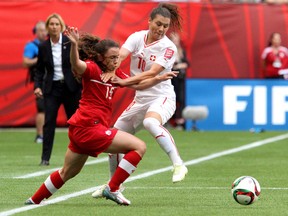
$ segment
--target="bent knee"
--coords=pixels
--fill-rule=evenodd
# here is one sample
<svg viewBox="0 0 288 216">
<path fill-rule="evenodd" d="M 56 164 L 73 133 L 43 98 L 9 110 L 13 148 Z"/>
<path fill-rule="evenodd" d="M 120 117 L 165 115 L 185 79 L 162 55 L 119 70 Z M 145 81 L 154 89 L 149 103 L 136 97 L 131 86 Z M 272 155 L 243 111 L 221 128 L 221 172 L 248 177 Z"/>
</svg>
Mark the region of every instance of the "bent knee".
<svg viewBox="0 0 288 216">
<path fill-rule="evenodd" d="M 137 144 L 137 149 L 136 150 L 139 154 L 142 158 L 145 153 L 146 151 L 146 146 L 145 142 L 141 141 L 139 144 L 138 146 Z"/>
<path fill-rule="evenodd" d="M 146 117 L 143 121 L 143 125 L 145 129 L 149 131 L 149 129 L 150 129 L 154 126 L 156 125 L 157 127 L 160 123 L 157 119 L 150 117 L 147 118 Z"/>
</svg>

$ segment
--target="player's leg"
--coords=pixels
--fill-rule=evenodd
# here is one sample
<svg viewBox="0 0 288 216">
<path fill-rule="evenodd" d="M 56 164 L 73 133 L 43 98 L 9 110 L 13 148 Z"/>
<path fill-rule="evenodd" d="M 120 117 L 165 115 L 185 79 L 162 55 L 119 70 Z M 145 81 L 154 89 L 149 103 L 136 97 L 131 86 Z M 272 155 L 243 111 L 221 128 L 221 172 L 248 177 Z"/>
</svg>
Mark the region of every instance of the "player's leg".
<svg viewBox="0 0 288 216">
<path fill-rule="evenodd" d="M 63 186 L 65 182 L 77 175 L 80 172 L 88 157 L 87 155 L 84 155 L 72 152 L 69 148 L 67 151 L 65 157 L 64 165 L 61 169 L 54 172 L 50 175 L 40 187 L 34 194 L 34 195 L 25 202 L 25 204 L 39 204 L 42 200 L 46 198 L 46 199 L 53 195 L 55 192 Z"/>
<path fill-rule="evenodd" d="M 137 102 L 134 100 L 125 110 L 117 120 L 115 124 L 114 123 L 114 127 L 121 131 L 124 131 L 130 134 L 134 134 L 137 131 L 143 127 L 142 122 L 143 120 L 148 107 L 144 104 L 139 102 Z M 113 154 L 109 154 L 110 180 L 117 168 L 119 163 L 122 159 L 124 155 L 124 154 L 119 153 L 115 153 Z M 94 198 L 102 198 L 103 196 L 103 189 L 104 191 L 106 185 L 99 186 L 92 194 L 93 199 Z M 120 190 L 124 189 L 123 188 L 123 185 L 122 185 Z"/>
<path fill-rule="evenodd" d="M 135 134 L 136 130 L 138 130 L 139 125 L 142 125 L 142 122 L 147 109 L 141 104 L 135 102 L 137 101 L 132 101 L 132 102 L 121 115 L 117 120 L 115 124 L 114 123 L 114 128 L 118 129 L 119 130 L 124 131 L 130 134 Z M 114 173 L 119 163 L 122 159 L 124 155 L 125 154 L 118 153 L 116 154 L 109 154 L 110 179 Z"/>
<path fill-rule="evenodd" d="M 174 167 L 173 177 L 172 178 L 172 182 L 175 183 L 183 180 L 188 172 L 188 170 L 184 164 L 180 156 L 177 148 L 173 138 L 169 131 L 165 127 L 161 126 L 166 123 L 173 114 L 175 109 L 175 104 L 174 106 L 173 100 L 167 99 L 163 102 L 158 100 L 150 106 L 145 116 L 143 123 L 145 129 L 149 131 L 151 135 L 155 138 L 157 142 L 166 153 L 169 157 Z"/>
<path fill-rule="evenodd" d="M 119 189 L 120 185 L 136 170 L 138 164 L 142 158 L 146 151 L 146 146 L 144 142 L 136 137 L 128 133 L 122 131 L 118 131 L 113 140 L 112 143 L 105 152 L 116 153 L 118 152 L 126 154 L 120 162 L 115 172 L 111 178 L 103 192 L 103 196 L 114 201 L 119 204 L 124 205 L 130 205 L 131 202 L 123 196 Z"/>
</svg>

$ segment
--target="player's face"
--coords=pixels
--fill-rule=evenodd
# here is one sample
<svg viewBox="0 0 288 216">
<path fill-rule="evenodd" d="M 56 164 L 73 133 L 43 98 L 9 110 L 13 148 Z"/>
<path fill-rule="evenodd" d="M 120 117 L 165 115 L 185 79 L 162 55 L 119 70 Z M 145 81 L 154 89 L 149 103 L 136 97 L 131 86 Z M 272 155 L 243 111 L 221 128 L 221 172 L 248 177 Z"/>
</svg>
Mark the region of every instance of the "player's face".
<svg viewBox="0 0 288 216">
<path fill-rule="evenodd" d="M 167 32 L 169 28 L 170 24 L 170 18 L 164 17 L 160 15 L 156 15 L 156 16 L 152 21 L 150 18 L 149 23 L 149 35 L 151 42 L 156 41 L 164 37 L 164 36 Z"/>
<path fill-rule="evenodd" d="M 51 18 L 48 25 L 48 32 L 51 37 L 59 36 L 61 32 L 61 26 L 60 21 L 56 18 Z"/>
<path fill-rule="evenodd" d="M 106 65 L 108 71 L 113 71 L 117 68 L 119 60 L 120 55 L 119 53 L 120 49 L 116 47 L 113 47 L 109 49 L 108 50 L 105 54 L 104 57 L 103 64 Z"/>
</svg>

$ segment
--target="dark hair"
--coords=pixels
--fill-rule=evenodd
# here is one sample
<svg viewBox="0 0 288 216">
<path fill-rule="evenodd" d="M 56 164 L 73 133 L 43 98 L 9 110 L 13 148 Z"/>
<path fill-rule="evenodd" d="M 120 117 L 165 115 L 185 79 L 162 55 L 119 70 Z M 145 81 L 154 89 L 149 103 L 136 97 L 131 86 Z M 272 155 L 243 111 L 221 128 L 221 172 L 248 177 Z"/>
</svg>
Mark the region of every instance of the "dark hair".
<svg viewBox="0 0 288 216">
<path fill-rule="evenodd" d="M 79 54 L 79 58 L 84 61 L 89 59 L 90 60 L 97 61 L 97 53 L 95 48 L 95 44 L 97 44 L 101 39 L 98 37 L 88 33 L 82 33 L 79 39 L 78 48 Z"/>
<path fill-rule="evenodd" d="M 159 7 L 154 8 L 150 14 L 150 18 L 153 20 L 156 16 L 156 15 L 160 15 L 164 17 L 172 19 L 171 20 L 171 26 L 173 29 L 177 29 L 182 30 L 182 21 L 183 21 L 182 17 L 179 12 L 178 7 L 177 5 L 165 3 L 161 3 L 157 6 Z"/>
<path fill-rule="evenodd" d="M 108 39 L 101 40 L 100 38 L 91 34 L 87 33 L 83 33 L 79 39 L 79 40 L 78 46 L 79 58 L 84 61 L 88 59 L 94 61 L 104 72 L 106 69 L 106 67 L 99 58 L 99 54 L 103 58 L 107 51 L 111 48 L 115 47 L 120 48 L 119 44 L 112 40 Z"/>
<path fill-rule="evenodd" d="M 111 48 L 118 48 L 120 47 L 118 43 L 110 39 L 103 39 L 105 40 L 101 40 L 100 42 L 95 45 L 96 51 L 98 54 L 102 56 L 103 59 L 107 51 Z M 105 72 L 106 70 L 106 65 L 103 64 L 103 62 L 98 60 L 97 62 L 96 60 L 96 62 L 101 69 Z"/>
<path fill-rule="evenodd" d="M 272 46 L 272 42 L 273 38 L 276 34 L 280 34 L 279 35 L 281 34 L 277 32 L 273 32 L 273 34 L 272 32 L 269 38 L 267 46 L 269 47 Z"/>
</svg>

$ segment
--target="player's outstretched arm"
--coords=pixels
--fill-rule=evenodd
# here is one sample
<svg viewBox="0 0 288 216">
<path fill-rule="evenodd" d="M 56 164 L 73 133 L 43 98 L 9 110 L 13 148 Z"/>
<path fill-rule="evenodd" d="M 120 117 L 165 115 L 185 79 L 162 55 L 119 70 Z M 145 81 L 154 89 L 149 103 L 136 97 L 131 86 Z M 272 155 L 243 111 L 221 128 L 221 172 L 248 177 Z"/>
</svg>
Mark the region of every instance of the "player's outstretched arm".
<svg viewBox="0 0 288 216">
<path fill-rule="evenodd" d="M 143 81 L 147 79 L 153 78 L 157 76 L 164 68 L 160 65 L 155 63 L 156 64 L 153 64 L 150 70 L 146 71 L 129 78 L 125 79 L 118 83 L 117 81 L 113 80 L 111 81 L 114 83 L 116 83 L 120 85 L 121 86 L 130 86 L 136 84 L 138 84 Z"/>
<path fill-rule="evenodd" d="M 65 34 L 69 39 L 71 43 L 70 57 L 70 61 L 74 75 L 77 77 L 81 77 L 82 75 L 85 71 L 87 66 L 85 62 L 81 60 L 80 60 L 79 56 L 78 49 L 79 33 L 77 28 L 71 27 L 70 26 L 65 30 Z"/>
<path fill-rule="evenodd" d="M 126 87 L 132 88 L 138 90 L 143 90 L 151 87 L 163 81 L 165 81 L 171 79 L 172 79 L 177 76 L 179 72 L 177 71 L 171 71 L 173 72 L 168 72 L 161 75 L 158 75 L 152 78 L 146 79 L 142 81 L 137 84 L 134 84 Z"/>
</svg>

